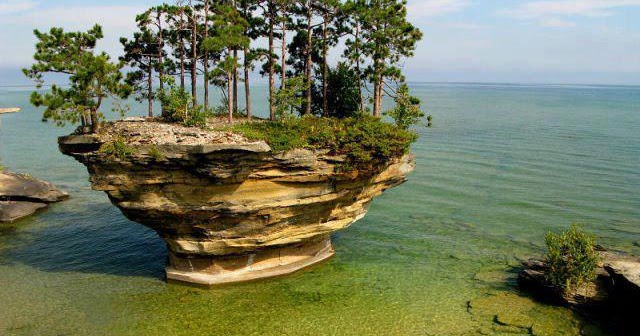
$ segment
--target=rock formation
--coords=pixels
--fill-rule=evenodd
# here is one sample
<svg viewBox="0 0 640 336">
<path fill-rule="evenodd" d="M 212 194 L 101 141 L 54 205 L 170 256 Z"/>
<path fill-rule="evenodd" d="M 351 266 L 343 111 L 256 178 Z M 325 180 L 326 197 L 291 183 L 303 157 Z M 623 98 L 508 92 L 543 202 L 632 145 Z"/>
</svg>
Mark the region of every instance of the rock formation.
<svg viewBox="0 0 640 336">
<path fill-rule="evenodd" d="M 0 108 L 0 114 L 7 113 L 15 113 L 20 111 L 22 109 L 18 108 Z"/>
<path fill-rule="evenodd" d="M 600 254 L 601 262 L 596 271 L 595 279 L 567 292 L 563 292 L 547 284 L 545 277 L 545 271 L 549 268 L 544 261 L 534 259 L 524 262 L 524 269 L 519 273 L 518 282 L 521 288 L 533 294 L 538 298 L 553 303 L 568 306 L 583 314 L 594 317 L 604 322 L 617 333 L 622 335 L 635 334 L 636 330 L 637 305 L 640 300 L 640 258 L 621 253 L 608 252 L 601 248 Z"/>
<path fill-rule="evenodd" d="M 57 189 L 50 183 L 38 180 L 26 174 L 17 174 L 6 172 L 0 172 L 0 222 L 13 222 L 28 216 L 41 209 L 46 208 L 48 204 L 58 202 L 68 198 L 68 194 Z"/>
<path fill-rule="evenodd" d="M 325 152 L 297 149 L 274 154 L 266 143 L 243 140 L 232 134 L 156 124 L 128 121 L 108 125 L 111 131 L 97 136 L 79 135 L 60 138 L 59 143 L 62 152 L 75 158 L 87 166 L 93 189 L 106 192 L 112 202 L 130 219 L 154 229 L 166 242 L 169 252 L 169 264 L 166 269 L 168 279 L 207 285 L 235 282 L 286 274 L 325 260 L 334 254 L 330 236 L 332 232 L 346 228 L 364 216 L 372 200 L 386 189 L 402 184 L 414 167 L 412 155 L 400 157 L 379 167 L 364 170 L 341 172 L 339 168 L 346 158 Z M 110 154 L 99 148 L 121 135 L 130 147 L 126 156 Z"/>
</svg>

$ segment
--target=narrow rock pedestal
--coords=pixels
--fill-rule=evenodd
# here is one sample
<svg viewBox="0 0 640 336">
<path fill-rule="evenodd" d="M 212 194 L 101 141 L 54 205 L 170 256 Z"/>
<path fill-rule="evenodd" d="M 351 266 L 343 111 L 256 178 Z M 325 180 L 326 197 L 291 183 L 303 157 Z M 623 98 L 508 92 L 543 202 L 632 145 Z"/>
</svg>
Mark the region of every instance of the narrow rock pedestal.
<svg viewBox="0 0 640 336">
<path fill-rule="evenodd" d="M 312 241 L 295 245 L 273 248 L 244 255 L 233 255 L 217 257 L 181 257 L 169 251 L 169 265 L 166 269 L 167 280 L 178 281 L 210 286 L 230 283 L 241 282 L 286 275 L 329 259 L 335 254 L 330 237 L 324 237 L 320 240 Z"/>
</svg>

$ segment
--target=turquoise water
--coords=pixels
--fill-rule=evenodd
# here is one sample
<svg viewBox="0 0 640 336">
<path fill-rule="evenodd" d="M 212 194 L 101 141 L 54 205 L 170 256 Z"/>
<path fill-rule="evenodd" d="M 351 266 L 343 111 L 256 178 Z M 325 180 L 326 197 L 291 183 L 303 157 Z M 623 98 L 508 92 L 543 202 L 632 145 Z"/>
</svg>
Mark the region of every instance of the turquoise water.
<svg viewBox="0 0 640 336">
<path fill-rule="evenodd" d="M 124 218 L 103 193 L 91 191 L 84 166 L 57 152 L 56 136 L 70 132 L 40 122 L 40 113 L 28 105 L 28 92 L 0 87 L 0 107 L 22 106 L 23 112 L 0 116 L 0 155 L 3 165 L 14 171 L 27 171 L 70 192 L 73 198 L 14 225 L 0 227 L 0 335 L 179 334 L 198 335 L 466 335 L 534 332 L 538 335 L 596 333 L 598 327 L 563 308 L 541 305 L 518 293 L 514 281 L 518 260 L 543 253 L 545 232 L 562 230 L 574 221 L 596 234 L 601 245 L 640 254 L 640 87 L 463 85 L 419 84 L 411 86 L 436 120 L 433 128 L 421 131 L 422 137 L 413 149 L 419 165 L 406 184 L 388 192 L 374 202 L 366 219 L 333 237 L 338 256 L 329 262 L 293 276 L 207 290 L 165 283 L 163 276 L 166 252 L 162 241 L 151 231 Z M 512 315 L 535 323 L 531 329 L 519 329 L 494 322 Z M 263 109 L 265 100 L 258 97 L 254 103 Z"/>
</svg>

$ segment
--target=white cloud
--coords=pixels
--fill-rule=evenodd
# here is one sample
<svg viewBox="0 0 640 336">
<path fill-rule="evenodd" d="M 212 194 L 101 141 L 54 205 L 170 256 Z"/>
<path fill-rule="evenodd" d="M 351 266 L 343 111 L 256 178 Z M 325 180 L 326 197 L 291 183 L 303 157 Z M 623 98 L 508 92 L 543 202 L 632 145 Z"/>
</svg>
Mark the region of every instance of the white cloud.
<svg viewBox="0 0 640 336">
<path fill-rule="evenodd" d="M 545 27 L 563 28 L 570 27 L 574 27 L 576 26 L 575 22 L 573 22 L 556 18 L 550 18 L 546 19 L 540 19 L 539 24 Z"/>
<path fill-rule="evenodd" d="M 571 17 L 604 17 L 613 15 L 613 10 L 624 7 L 636 6 L 640 6 L 640 0 L 556 0 L 554 1 L 533 1 L 525 3 L 513 9 L 500 11 L 501 14 L 528 21 L 537 21 L 541 26 L 556 27 L 570 27 L 575 26 L 575 23 L 565 19 Z"/>
<path fill-rule="evenodd" d="M 28 0 L 5 0 L 0 2 L 0 15 L 4 15 L 9 14 L 26 11 L 31 9 L 37 6 L 37 2 Z"/>
<path fill-rule="evenodd" d="M 408 6 L 408 14 L 410 18 L 421 18 L 437 16 L 451 13 L 459 11 L 470 5 L 470 1 L 466 0 L 410 0 Z"/>
</svg>

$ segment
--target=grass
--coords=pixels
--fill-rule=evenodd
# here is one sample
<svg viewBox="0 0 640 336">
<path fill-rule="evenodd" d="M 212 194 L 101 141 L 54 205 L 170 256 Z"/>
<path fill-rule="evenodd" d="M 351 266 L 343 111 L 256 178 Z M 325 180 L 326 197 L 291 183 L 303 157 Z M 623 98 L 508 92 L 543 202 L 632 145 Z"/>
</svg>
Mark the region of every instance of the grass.
<svg viewBox="0 0 640 336">
<path fill-rule="evenodd" d="M 237 124 L 226 127 L 226 130 L 241 134 L 251 140 L 262 140 L 269 144 L 274 152 L 279 152 L 297 148 L 312 149 L 326 149 L 333 155 L 345 155 L 347 160 L 342 168 L 346 170 L 370 167 L 385 163 L 394 158 L 400 157 L 409 152 L 411 144 L 417 140 L 417 134 L 382 121 L 374 117 L 368 116 L 340 119 L 306 116 L 299 118 L 293 118 L 282 121 L 270 122 L 252 122 Z"/>
<path fill-rule="evenodd" d="M 148 153 L 150 157 L 154 158 L 156 161 L 160 161 L 164 159 L 165 157 L 164 155 L 156 145 L 152 145 L 149 149 Z"/>
</svg>

